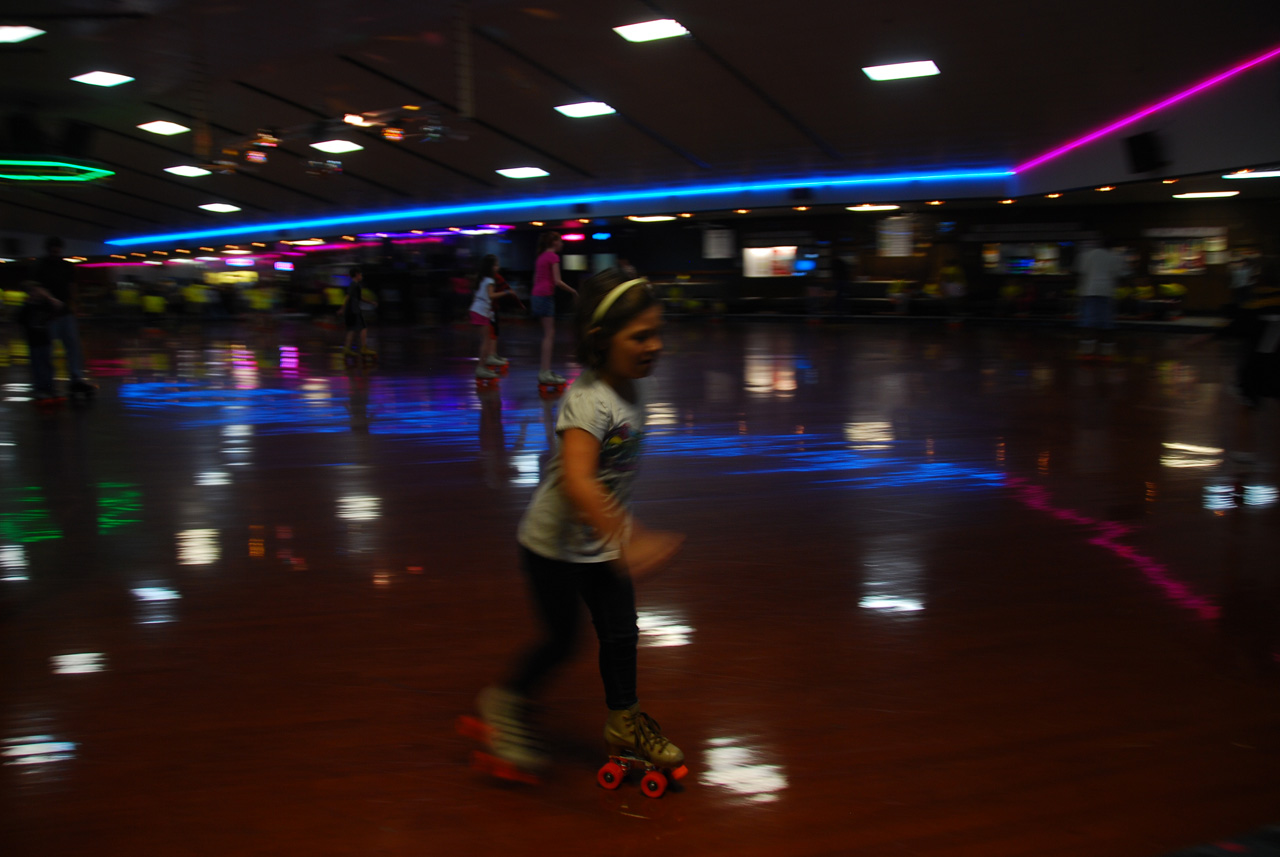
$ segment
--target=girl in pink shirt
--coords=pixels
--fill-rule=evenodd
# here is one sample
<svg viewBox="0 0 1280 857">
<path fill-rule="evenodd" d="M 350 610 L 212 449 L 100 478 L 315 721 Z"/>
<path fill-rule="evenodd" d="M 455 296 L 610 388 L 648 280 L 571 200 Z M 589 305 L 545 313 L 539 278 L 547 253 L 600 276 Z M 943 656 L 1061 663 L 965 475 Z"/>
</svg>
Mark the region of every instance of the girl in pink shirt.
<svg viewBox="0 0 1280 857">
<path fill-rule="evenodd" d="M 531 296 L 531 311 L 534 316 L 540 318 L 543 332 L 540 369 L 538 380 L 539 385 L 562 386 L 566 379 L 557 373 L 551 371 L 551 358 L 554 341 L 555 313 L 555 288 L 561 288 L 576 296 L 576 290 L 566 284 L 561 277 L 560 259 L 559 254 L 563 243 L 559 233 L 547 232 L 540 235 Z"/>
</svg>

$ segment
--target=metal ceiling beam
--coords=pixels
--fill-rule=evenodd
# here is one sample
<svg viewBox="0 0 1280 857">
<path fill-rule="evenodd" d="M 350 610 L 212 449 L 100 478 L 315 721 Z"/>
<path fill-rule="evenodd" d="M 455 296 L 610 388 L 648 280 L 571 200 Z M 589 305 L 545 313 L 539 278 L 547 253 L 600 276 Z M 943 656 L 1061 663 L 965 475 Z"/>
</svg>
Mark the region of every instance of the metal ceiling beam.
<svg viewBox="0 0 1280 857">
<path fill-rule="evenodd" d="M 595 175 L 580 167 L 490 123 L 473 116 L 469 121 L 478 126 L 561 165 L 585 178 L 594 179 Z M 435 102 L 448 111 L 460 115 L 459 108 L 415 86 L 388 73 L 347 55 L 339 55 L 338 58 L 388 82 L 392 83 L 428 101 Z"/>
<path fill-rule="evenodd" d="M 49 198 L 65 204 L 81 206 L 110 214 L 114 216 L 132 219 L 158 225 L 163 222 L 154 219 L 122 211 L 98 204 L 58 195 L 50 190 L 37 191 Z"/>
<path fill-rule="evenodd" d="M 580 86 L 570 81 L 548 67 L 528 56 L 483 28 L 475 28 L 474 33 L 544 75 L 581 94 L 589 100 L 600 100 Z M 615 109 L 617 117 L 680 157 L 703 170 L 712 169 L 708 163 L 649 127 L 620 110 L 613 104 L 609 105 Z"/>
<path fill-rule="evenodd" d="M 50 211 L 36 206 L 7 200 L 4 205 L 35 211 L 55 218 L 83 223 L 98 227 L 109 231 L 118 228 L 114 225 L 110 225 L 101 223 L 61 212 Z"/>
</svg>

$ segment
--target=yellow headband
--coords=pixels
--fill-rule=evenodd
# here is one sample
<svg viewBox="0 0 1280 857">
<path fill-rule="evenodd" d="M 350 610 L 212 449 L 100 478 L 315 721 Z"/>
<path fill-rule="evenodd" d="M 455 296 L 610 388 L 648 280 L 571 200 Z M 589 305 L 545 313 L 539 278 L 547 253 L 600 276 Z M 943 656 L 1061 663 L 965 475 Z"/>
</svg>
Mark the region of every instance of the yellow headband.
<svg viewBox="0 0 1280 857">
<path fill-rule="evenodd" d="M 627 281 L 612 289 L 603 299 L 593 312 L 591 322 L 592 326 L 597 324 L 604 316 L 621 295 L 635 285 L 648 282 L 645 278 L 636 278 Z"/>
</svg>

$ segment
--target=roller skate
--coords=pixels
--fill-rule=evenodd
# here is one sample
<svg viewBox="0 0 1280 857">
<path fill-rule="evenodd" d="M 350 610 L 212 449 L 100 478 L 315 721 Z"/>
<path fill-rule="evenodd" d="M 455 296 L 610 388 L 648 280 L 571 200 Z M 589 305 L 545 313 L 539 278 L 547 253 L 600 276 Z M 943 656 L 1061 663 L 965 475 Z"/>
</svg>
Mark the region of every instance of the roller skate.
<svg viewBox="0 0 1280 857">
<path fill-rule="evenodd" d="M 377 358 L 377 352 L 374 350 L 365 346 L 360 349 L 359 356 L 366 362 L 376 362 Z"/>
<path fill-rule="evenodd" d="M 551 371 L 539 372 L 538 379 L 538 389 L 540 394 L 546 396 L 554 396 L 562 394 L 565 390 L 566 380 L 563 376 Z"/>
<path fill-rule="evenodd" d="M 640 709 L 638 703 L 625 710 L 611 710 L 604 732 L 605 741 L 610 747 L 609 761 L 598 770 L 597 781 L 602 787 L 612 790 L 618 788 L 632 768 L 644 771 L 641 781 L 642 792 L 648 797 L 659 798 L 666 792 L 670 780 L 679 780 L 688 774 L 683 752 L 662 734 L 659 724 Z"/>
<path fill-rule="evenodd" d="M 493 369 L 486 366 L 480 366 L 476 368 L 475 377 L 477 390 L 490 390 L 498 388 L 501 375 Z"/>
<path fill-rule="evenodd" d="M 349 346 L 344 346 L 341 353 L 346 362 L 350 363 L 359 359 L 359 352 L 355 349 Z"/>
<path fill-rule="evenodd" d="M 53 410 L 60 406 L 66 402 L 66 398 L 58 395 L 52 391 L 41 390 L 33 393 L 32 400 L 33 404 L 38 408 L 42 410 Z"/>
<path fill-rule="evenodd" d="M 456 728 L 458 733 L 483 744 L 484 749 L 472 751 L 471 767 L 504 779 L 538 785 L 540 771 L 547 766 L 548 760 L 539 740 L 528 723 L 531 704 L 526 698 L 500 687 L 492 686 L 481 691 L 476 700 L 477 716 L 464 715 L 457 719 Z"/>
<path fill-rule="evenodd" d="M 486 359 L 483 366 L 503 376 L 507 375 L 509 367 L 509 362 L 507 358 L 501 357 L 495 354 Z"/>
</svg>

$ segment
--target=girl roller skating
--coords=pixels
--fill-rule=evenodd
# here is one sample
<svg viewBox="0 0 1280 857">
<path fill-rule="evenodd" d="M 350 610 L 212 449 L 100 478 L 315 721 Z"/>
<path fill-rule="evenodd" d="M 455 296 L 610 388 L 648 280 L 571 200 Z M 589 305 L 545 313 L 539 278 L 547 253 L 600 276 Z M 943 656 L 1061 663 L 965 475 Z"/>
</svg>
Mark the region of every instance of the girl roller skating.
<svg viewBox="0 0 1280 857">
<path fill-rule="evenodd" d="M 655 796 L 665 789 L 663 770 L 682 777 L 684 754 L 640 707 L 636 687 L 638 633 L 633 580 L 666 562 L 679 549 L 683 535 L 644 529 L 628 511 L 644 434 L 643 384 L 661 351 L 661 305 L 647 281 L 608 269 L 583 284 L 575 319 L 579 360 L 586 368 L 564 398 L 557 421 L 558 448 L 519 526 L 518 535 L 524 570 L 542 629 L 542 638 L 528 648 L 502 683 L 484 689 L 477 700 L 479 730 L 494 760 L 510 766 L 510 774 L 537 772 L 548 760 L 530 724 L 530 707 L 554 672 L 571 657 L 577 639 L 579 600 L 589 609 L 599 642 L 599 665 L 607 708 L 604 736 L 613 760 L 600 772 L 600 783 L 612 788 L 623 768 L 633 764 L 650 772 L 644 780 L 646 792 Z"/>
</svg>

